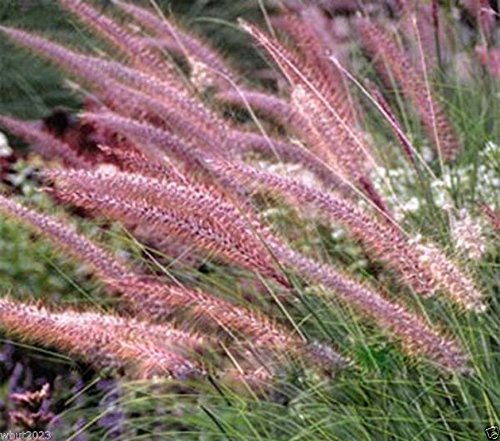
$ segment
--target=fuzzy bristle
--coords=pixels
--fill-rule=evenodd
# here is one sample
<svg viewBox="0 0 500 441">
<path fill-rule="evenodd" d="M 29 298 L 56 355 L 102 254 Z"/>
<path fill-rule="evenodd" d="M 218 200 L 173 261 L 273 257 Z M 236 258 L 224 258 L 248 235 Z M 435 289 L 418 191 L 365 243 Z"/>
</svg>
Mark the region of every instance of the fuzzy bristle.
<svg viewBox="0 0 500 441">
<path fill-rule="evenodd" d="M 392 38 L 381 26 L 366 18 L 360 18 L 357 25 L 364 46 L 374 59 L 376 67 L 389 84 L 393 76 L 398 83 L 404 95 L 408 98 L 416 110 L 429 137 L 443 161 L 453 162 L 459 154 L 461 148 L 459 139 L 441 104 L 431 90 L 424 74 L 413 67 L 407 55 L 400 49 Z"/>
<path fill-rule="evenodd" d="M 151 378 L 157 376 L 169 376 L 182 379 L 194 375 L 200 375 L 203 371 L 201 367 L 171 349 L 172 346 L 177 346 L 180 334 L 165 327 L 161 328 L 113 316 L 96 313 L 83 313 L 68 311 L 58 313 L 50 311 L 43 307 L 25 304 L 2 298 L 0 302 L 0 325 L 5 331 L 19 336 L 29 341 L 49 346 L 59 350 L 68 352 L 90 363 L 100 367 L 111 367 L 124 370 L 126 374 L 140 378 Z"/>
</svg>

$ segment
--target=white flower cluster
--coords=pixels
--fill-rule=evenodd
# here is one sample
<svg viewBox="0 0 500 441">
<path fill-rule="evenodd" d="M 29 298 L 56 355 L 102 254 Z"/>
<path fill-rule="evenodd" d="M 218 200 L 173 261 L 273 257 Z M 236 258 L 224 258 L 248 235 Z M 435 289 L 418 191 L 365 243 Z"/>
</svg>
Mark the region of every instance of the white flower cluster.
<svg viewBox="0 0 500 441">
<path fill-rule="evenodd" d="M 477 191 L 481 201 L 489 205 L 496 205 L 499 200 L 495 200 L 500 192 L 500 175 L 498 171 L 500 167 L 500 145 L 488 140 L 484 149 L 480 151 L 479 155 L 480 159 L 477 174 Z"/>
<path fill-rule="evenodd" d="M 454 188 L 459 187 L 465 202 L 469 201 L 480 202 L 494 206 L 499 202 L 495 200 L 500 191 L 500 177 L 497 172 L 500 165 L 500 146 L 489 140 L 479 154 L 477 165 L 471 162 L 460 166 L 454 166 L 450 169 L 446 169 L 440 178 L 433 179 L 430 183 L 430 189 L 435 205 L 446 211 L 452 210 L 455 205 L 451 197 Z M 417 212 L 421 207 L 421 201 L 415 194 L 415 189 L 418 184 L 415 171 L 406 163 L 399 167 L 390 169 L 378 167 L 373 170 L 372 179 L 376 187 L 383 196 L 393 211 L 397 220 L 402 221 L 409 214 Z"/>
<path fill-rule="evenodd" d="M 421 204 L 419 198 L 415 196 L 413 189 L 414 189 L 416 184 L 413 171 L 405 164 L 400 167 L 388 169 L 384 167 L 378 167 L 373 170 L 371 177 L 375 186 L 386 202 L 391 209 L 397 221 L 402 221 L 407 214 L 417 212 L 420 208 Z"/>
<path fill-rule="evenodd" d="M 321 182 L 316 178 L 314 174 L 299 164 L 283 163 L 285 162 L 274 163 L 264 160 L 254 161 L 253 165 L 259 170 L 295 180 L 300 182 L 305 185 L 315 188 L 321 188 L 322 186 Z M 288 213 L 288 208 L 284 207 L 271 207 L 273 208 L 268 208 L 261 213 L 262 219 L 270 219 L 289 214 Z M 305 219 L 313 220 L 317 215 L 315 210 L 311 209 L 304 216 Z"/>
<path fill-rule="evenodd" d="M 284 163 L 286 162 L 273 163 L 266 161 L 259 161 L 254 164 L 257 169 L 274 174 L 293 179 L 313 188 L 319 188 L 323 186 L 313 173 L 300 164 Z"/>
<path fill-rule="evenodd" d="M 451 198 L 450 193 L 452 189 L 452 177 L 448 170 L 442 175 L 444 176 L 440 179 L 433 179 L 430 185 L 431 191 L 433 198 L 434 203 L 440 208 L 447 211 L 451 210 L 453 208 L 454 204 Z M 459 168 L 455 173 L 460 173 Z"/>
</svg>

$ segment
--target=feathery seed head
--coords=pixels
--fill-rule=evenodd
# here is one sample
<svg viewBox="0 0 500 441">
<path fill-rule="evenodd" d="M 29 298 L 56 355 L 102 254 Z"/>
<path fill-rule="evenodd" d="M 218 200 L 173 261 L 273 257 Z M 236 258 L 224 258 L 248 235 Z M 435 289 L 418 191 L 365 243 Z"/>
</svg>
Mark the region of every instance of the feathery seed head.
<svg viewBox="0 0 500 441">
<path fill-rule="evenodd" d="M 111 176 L 105 176 L 96 172 L 81 173 L 53 171 L 45 175 L 56 183 L 56 194 L 64 200 L 122 221 L 132 224 L 143 224 L 155 227 L 159 231 L 176 236 L 180 240 L 189 241 L 210 252 L 214 252 L 229 261 L 271 277 L 283 284 L 287 285 L 286 279 L 281 275 L 261 240 L 269 234 L 250 214 L 251 224 L 246 220 L 239 209 L 217 194 L 208 192 L 206 188 L 193 186 L 184 186 L 174 182 L 162 183 L 150 178 L 119 172 Z"/>
<path fill-rule="evenodd" d="M 76 168 L 87 169 L 92 166 L 67 144 L 57 139 L 49 133 L 43 131 L 40 125 L 4 116 L 0 116 L 0 124 L 15 135 L 20 137 L 31 144 L 32 148 L 45 158 L 49 160 L 57 158 L 63 162 L 66 166 Z"/>
<path fill-rule="evenodd" d="M 134 321 L 98 314 L 84 314 L 68 311 L 57 313 L 51 312 L 44 308 L 25 304 L 2 298 L 0 302 L 0 326 L 6 331 L 20 336 L 30 341 L 53 347 L 64 352 L 68 352 L 97 366 L 124 369 L 127 374 L 142 378 L 149 378 L 160 375 L 184 378 L 187 373 L 198 374 L 202 371 L 195 363 L 172 351 L 167 345 L 172 345 L 176 336 L 165 332 L 160 342 L 157 334 L 148 332 L 148 325 L 136 325 Z"/>
<path fill-rule="evenodd" d="M 460 141 L 442 106 L 438 101 L 430 89 L 429 83 L 424 74 L 413 67 L 407 55 L 397 45 L 390 35 L 379 25 L 367 18 L 358 18 L 357 23 L 357 28 L 364 46 L 374 59 L 376 68 L 389 85 L 394 77 L 400 86 L 403 93 L 415 108 L 429 137 L 433 142 L 439 155 L 447 162 L 454 162 L 460 151 Z"/>
<path fill-rule="evenodd" d="M 100 278 L 105 279 L 108 277 L 119 277 L 126 272 L 125 267 L 105 251 L 97 246 L 82 235 L 78 234 L 74 228 L 63 222 L 47 215 L 31 210 L 9 199 L 4 196 L 0 195 L 0 211 L 33 228 L 54 242 L 68 253 L 74 256 L 75 258 L 80 259 L 91 265 Z"/>
</svg>

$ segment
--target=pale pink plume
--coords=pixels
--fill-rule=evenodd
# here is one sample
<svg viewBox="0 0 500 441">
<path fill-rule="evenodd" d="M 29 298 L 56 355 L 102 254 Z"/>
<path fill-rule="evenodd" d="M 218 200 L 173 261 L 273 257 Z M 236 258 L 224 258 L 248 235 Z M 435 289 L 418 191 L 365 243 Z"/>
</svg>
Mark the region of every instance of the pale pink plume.
<svg viewBox="0 0 500 441">
<path fill-rule="evenodd" d="M 55 170 L 45 175 L 56 183 L 56 194 L 64 200 L 97 212 L 115 219 L 156 228 L 158 233 L 168 234 L 220 256 L 226 260 L 271 277 L 287 287 L 288 283 L 267 251 L 263 242 L 267 232 L 256 219 L 246 218 L 239 209 L 223 198 L 217 193 L 208 191 L 207 188 L 192 185 L 186 186 L 173 182 L 167 184 L 138 175 L 119 173 L 108 175 L 97 173 L 75 173 Z"/>
<path fill-rule="evenodd" d="M 96 34 L 104 37 L 125 54 L 129 55 L 132 61 L 146 71 L 176 87 L 179 89 L 179 93 L 183 93 L 185 87 L 181 81 L 177 78 L 177 68 L 158 53 L 145 45 L 141 40 L 130 33 L 122 26 L 93 7 L 89 3 L 79 0 L 59 0 L 61 5 L 76 15 L 86 24 L 94 30 Z"/>
<path fill-rule="evenodd" d="M 178 285 L 164 285 L 154 278 L 135 273 L 102 248 L 74 230 L 70 225 L 53 217 L 30 210 L 0 195 L 0 211 L 31 227 L 61 248 L 77 260 L 90 264 L 95 275 L 114 291 L 118 291 L 121 297 L 133 311 L 137 318 L 149 322 L 164 323 L 172 318 L 172 311 L 188 308 L 192 317 L 208 319 L 224 329 L 238 332 L 250 339 L 250 343 L 257 348 L 265 348 L 285 352 L 290 351 L 318 361 L 328 370 L 342 363 L 343 358 L 325 345 L 305 342 L 297 335 L 259 313 L 232 304 L 200 291 L 190 290 Z M 177 341 L 198 352 L 208 340 L 194 334 L 188 334 L 161 326 L 127 321 L 128 337 L 131 333 L 148 334 L 150 340 L 154 337 L 158 344 L 170 335 Z M 63 318 L 70 322 L 74 320 L 82 326 L 91 326 L 95 319 L 104 320 L 94 313 L 73 313 L 65 311 Z M 119 334 L 122 324 L 121 320 L 110 317 L 105 318 L 109 331 L 113 325 Z M 321 348 L 325 353 L 320 353 Z"/>
<path fill-rule="evenodd" d="M 205 107 L 202 103 L 183 92 L 169 82 L 151 75 L 146 72 L 132 68 L 115 61 L 79 53 L 37 35 L 13 28 L 0 27 L 0 31 L 2 31 L 17 43 L 26 47 L 50 59 L 65 69 L 81 78 L 91 86 L 105 92 L 117 85 L 117 81 L 123 82 L 131 88 L 135 88 L 137 93 L 146 94 L 175 110 L 186 119 L 193 121 L 197 121 L 199 125 L 203 124 L 205 128 L 209 127 L 213 129 L 216 125 L 221 126 L 217 116 Z"/>
<path fill-rule="evenodd" d="M 324 17 L 313 7 L 302 10 L 300 14 L 283 14 L 273 19 L 273 25 L 285 31 L 294 44 L 293 49 L 297 51 L 301 61 L 300 67 L 304 75 L 309 76 L 315 87 L 323 93 L 326 99 L 335 109 L 341 119 L 347 124 L 355 124 L 356 120 L 353 101 L 342 73 L 329 59 L 332 53 L 325 40 L 326 36 L 321 34 L 321 30 L 325 31 Z"/>
<path fill-rule="evenodd" d="M 350 233 L 364 244 L 368 251 L 400 273 L 404 283 L 423 296 L 429 296 L 441 291 L 454 301 L 468 309 L 482 312 L 485 308 L 481 294 L 469 277 L 465 274 L 442 252 L 432 245 L 415 245 L 400 231 L 398 226 L 387 222 L 381 222 L 365 213 L 346 199 L 313 188 L 304 184 L 274 174 L 258 171 L 246 165 L 212 162 L 212 167 L 234 180 L 243 187 L 262 188 L 272 193 L 283 196 L 295 206 L 305 210 L 312 208 L 318 211 L 330 221 L 344 225 Z"/>
<path fill-rule="evenodd" d="M 263 254 L 256 262 L 254 253 L 259 250 L 245 251 L 245 247 L 235 254 L 228 246 L 236 237 L 227 238 L 227 244 L 222 246 L 224 234 L 218 229 L 207 229 L 209 225 L 216 225 L 206 217 L 212 213 L 222 225 L 228 225 L 226 221 L 245 223 L 242 228 L 247 230 L 248 226 L 238 214 L 238 220 L 230 221 L 233 217 L 232 210 L 226 203 L 218 201 L 212 206 L 210 195 L 185 193 L 186 189 L 176 186 L 171 186 L 161 193 L 156 192 L 160 189 L 150 183 L 148 188 L 143 178 L 138 179 L 129 177 L 112 179 L 106 184 L 106 178 L 84 172 L 54 172 L 52 178 L 58 177 L 60 182 L 58 191 L 67 200 L 121 219 L 126 218 L 155 225 L 159 231 L 164 231 L 180 237 L 188 237 L 192 241 L 208 247 L 213 247 L 238 263 L 262 271 L 260 262 L 267 254 Z M 419 319 L 406 312 L 403 308 L 383 299 L 379 295 L 325 266 L 297 254 L 268 235 L 265 240 L 271 250 L 283 264 L 298 272 L 308 280 L 321 283 L 332 289 L 349 304 L 354 306 L 400 338 L 408 352 L 425 355 L 451 369 L 462 369 L 464 360 L 455 344 L 436 335 Z M 168 204 L 167 196 L 171 201 L 178 200 L 174 195 L 175 191 L 179 194 L 181 206 L 173 212 L 152 207 L 151 202 L 158 203 L 157 197 L 164 204 Z M 192 210 L 199 206 L 198 216 L 207 221 L 192 220 L 193 230 L 184 214 L 178 215 L 187 200 Z M 118 197 L 100 194 L 104 191 L 91 191 L 96 186 L 105 187 L 108 194 L 113 186 Z M 148 203 L 135 199 L 134 195 L 141 191 L 146 192 Z M 131 199 L 120 198 L 120 192 L 131 194 Z M 237 238 L 246 233 L 237 234 L 239 227 L 231 228 Z M 184 225 L 179 222 L 182 218 L 186 219 Z M 257 246 L 257 242 L 253 241 L 252 245 Z M 242 259 L 242 250 L 246 258 Z"/>
<path fill-rule="evenodd" d="M 404 350 L 410 355 L 427 357 L 441 367 L 452 371 L 467 372 L 467 358 L 457 343 L 438 334 L 435 330 L 428 326 L 424 320 L 418 316 L 413 314 L 400 305 L 382 297 L 380 294 L 352 279 L 335 271 L 332 267 L 314 261 L 295 252 L 289 248 L 278 243 L 269 243 L 269 246 L 278 259 L 285 265 L 306 279 L 314 283 L 320 283 L 342 300 L 346 306 L 353 308 L 376 323 L 382 328 L 388 330 L 394 338 L 400 341 Z"/>
<path fill-rule="evenodd" d="M 425 68 L 428 74 L 432 74 L 434 69 L 442 66 L 444 61 L 448 61 L 452 44 L 450 37 L 452 34 L 445 17 L 436 0 L 432 0 L 432 4 L 425 4 L 422 2 L 415 2 L 411 0 L 404 0 L 402 8 L 402 16 L 398 27 L 409 44 L 414 67 L 421 72 L 424 67 L 421 59 L 422 53 L 425 55 Z"/>
<path fill-rule="evenodd" d="M 478 46 L 476 49 L 476 53 L 477 53 L 481 62 L 490 73 L 493 77 L 500 78 L 500 48 L 490 48 L 488 49 L 484 47 Z"/>
<path fill-rule="evenodd" d="M 46 159 L 50 160 L 57 159 L 63 162 L 68 167 L 87 169 L 91 167 L 89 163 L 67 144 L 59 140 L 50 134 L 42 130 L 41 124 L 24 121 L 9 117 L 4 116 L 0 116 L 0 125 L 15 135 L 30 143 L 32 149 L 38 153 Z"/>
<path fill-rule="evenodd" d="M 184 334 L 165 326 L 160 327 L 113 316 L 96 313 L 82 313 L 70 311 L 52 312 L 44 308 L 17 302 L 4 298 L 0 302 L 0 326 L 3 330 L 22 338 L 30 342 L 48 346 L 75 356 L 99 367 L 110 367 L 124 370 L 126 374 L 136 378 L 149 378 L 160 376 L 182 379 L 203 374 L 203 368 L 170 348 L 179 346 L 178 339 L 184 340 Z"/>
<path fill-rule="evenodd" d="M 224 59 L 213 49 L 206 43 L 183 30 L 177 25 L 163 17 L 144 8 L 139 7 L 130 3 L 114 0 L 115 4 L 133 17 L 149 31 L 158 37 L 171 41 L 170 46 L 176 47 L 178 53 L 182 55 L 186 56 L 191 65 L 192 75 L 198 66 L 205 66 L 209 84 L 221 87 L 228 87 L 232 83 L 236 84 L 239 79 L 237 74 L 229 67 Z"/>
<path fill-rule="evenodd" d="M 309 61 L 302 60 L 300 56 L 251 24 L 241 21 L 241 26 L 266 50 L 288 79 L 292 87 L 291 98 L 292 106 L 308 124 L 295 127 L 301 137 L 305 139 L 307 145 L 343 179 L 357 187 L 366 194 L 379 209 L 386 211 L 385 204 L 368 177 L 368 163 L 371 153 L 363 141 L 363 137 L 358 131 L 345 107 L 345 100 L 340 92 L 344 86 L 342 78 L 336 79 L 337 91 L 331 83 L 337 74 L 332 77 L 328 77 L 320 73 L 321 69 L 315 69 L 314 60 L 319 63 L 317 56 Z M 306 26 L 304 32 L 309 42 L 311 30 Z M 325 64 L 326 60 L 322 60 L 320 66 Z"/>
<path fill-rule="evenodd" d="M 278 353 L 301 356 L 325 370 L 332 371 L 346 364 L 347 360 L 328 345 L 316 342 L 307 342 L 298 334 L 258 312 L 234 304 L 198 290 L 192 290 L 179 286 L 162 284 L 150 277 L 141 277 L 131 274 L 114 280 L 111 285 L 118 290 L 134 304 L 138 318 L 143 317 L 160 323 L 171 316 L 172 310 L 188 309 L 190 318 L 195 322 L 201 319 L 203 328 L 207 332 L 211 323 L 224 330 L 231 336 L 230 344 L 235 337 L 242 337 L 241 342 L 257 351 L 272 349 Z"/>
<path fill-rule="evenodd" d="M 479 28 L 485 43 L 492 37 L 492 33 L 494 29 L 495 25 L 496 16 L 497 14 L 491 5 L 489 0 L 464 0 L 463 3 L 465 7 L 472 16 L 472 17 L 476 19 Z"/>
<path fill-rule="evenodd" d="M 461 148 L 459 139 L 441 104 L 430 87 L 425 74 L 413 67 L 406 53 L 400 49 L 390 34 L 379 25 L 367 18 L 360 18 L 355 22 L 364 47 L 369 52 L 375 62 L 375 66 L 386 82 L 391 82 L 391 78 L 395 79 L 400 86 L 403 93 L 412 104 L 419 116 L 428 136 L 433 143 L 440 157 L 447 162 L 453 162 L 459 154 Z"/>
<path fill-rule="evenodd" d="M 281 124 L 287 127 L 293 126 L 296 124 L 304 124 L 306 123 L 299 113 L 294 110 L 288 101 L 271 94 L 270 92 L 264 92 L 239 88 L 237 89 L 228 89 L 219 92 L 216 97 L 225 103 L 247 109 L 248 107 L 259 115 L 268 117 Z"/>
<path fill-rule="evenodd" d="M 91 266 L 94 272 L 101 278 L 105 280 L 108 278 L 118 278 L 124 275 L 127 271 L 124 265 L 121 263 L 108 252 L 94 244 L 77 232 L 75 228 L 64 222 L 55 218 L 29 209 L 0 194 L 0 211 L 10 217 L 33 228 L 39 233 L 56 243 L 60 247 L 67 253 L 78 259 L 82 260 Z"/>
<path fill-rule="evenodd" d="M 389 123 L 396 139 L 398 140 L 404 154 L 416 170 L 418 170 L 417 162 L 416 161 L 414 148 L 411 142 L 405 134 L 404 130 L 400 122 L 382 93 L 373 83 L 367 81 L 367 86 L 372 96 L 381 109 L 385 114 L 385 116 Z"/>
</svg>

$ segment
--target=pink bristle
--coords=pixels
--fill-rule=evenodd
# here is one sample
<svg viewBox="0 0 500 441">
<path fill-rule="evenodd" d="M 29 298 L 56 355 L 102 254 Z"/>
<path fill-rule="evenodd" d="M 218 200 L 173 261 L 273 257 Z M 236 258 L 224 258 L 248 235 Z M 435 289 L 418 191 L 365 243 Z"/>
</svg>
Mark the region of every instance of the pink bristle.
<svg viewBox="0 0 500 441">
<path fill-rule="evenodd" d="M 87 169 L 92 167 L 84 158 L 80 156 L 67 144 L 57 139 L 53 136 L 41 130 L 40 125 L 4 116 L 0 116 L 0 124 L 15 135 L 30 143 L 33 149 L 48 160 L 58 160 L 63 162 L 66 166 L 70 167 Z"/>
</svg>

